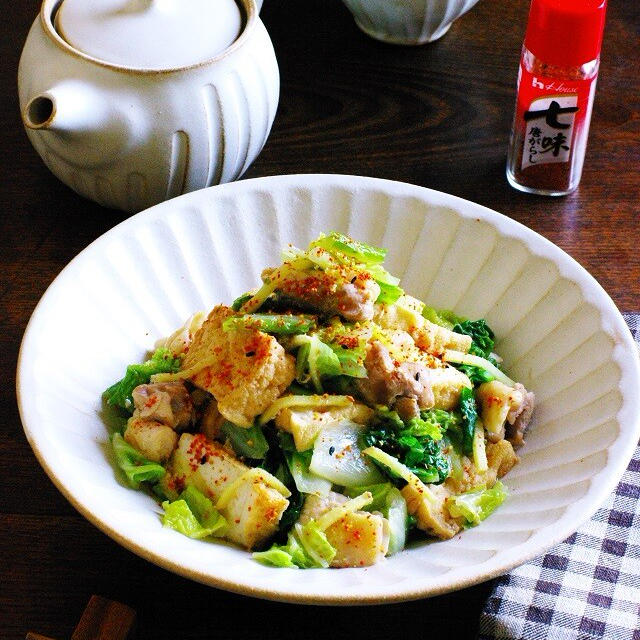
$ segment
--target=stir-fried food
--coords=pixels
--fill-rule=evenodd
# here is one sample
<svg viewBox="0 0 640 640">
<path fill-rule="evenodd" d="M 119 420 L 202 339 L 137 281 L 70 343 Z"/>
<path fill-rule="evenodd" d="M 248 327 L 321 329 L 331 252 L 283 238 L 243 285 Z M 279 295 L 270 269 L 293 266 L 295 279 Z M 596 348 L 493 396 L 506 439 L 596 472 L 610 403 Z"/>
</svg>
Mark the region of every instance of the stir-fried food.
<svg viewBox="0 0 640 640">
<path fill-rule="evenodd" d="M 534 407 L 534 394 L 507 376 L 494 349 L 495 335 L 483 319 L 472 320 L 431 308 L 405 292 L 383 266 L 386 251 L 335 232 L 317 238 L 305 251 L 289 246 L 283 252 L 281 265 L 263 270 L 261 286 L 240 296 L 228 306 L 218 304 L 207 316 L 198 312 L 171 336 L 159 342 L 149 361 L 128 366 L 125 377 L 105 391 L 105 402 L 118 408 L 127 419 L 123 430 L 111 436 L 117 462 L 132 486 L 148 488 L 161 500 L 164 524 L 194 538 L 223 538 L 254 551 L 255 559 L 270 566 L 297 568 L 369 566 L 403 549 L 409 537 L 418 535 L 449 539 L 465 528 L 478 525 L 504 501 L 507 492 L 500 479 L 519 461 L 513 448 L 521 447 Z"/>
</svg>

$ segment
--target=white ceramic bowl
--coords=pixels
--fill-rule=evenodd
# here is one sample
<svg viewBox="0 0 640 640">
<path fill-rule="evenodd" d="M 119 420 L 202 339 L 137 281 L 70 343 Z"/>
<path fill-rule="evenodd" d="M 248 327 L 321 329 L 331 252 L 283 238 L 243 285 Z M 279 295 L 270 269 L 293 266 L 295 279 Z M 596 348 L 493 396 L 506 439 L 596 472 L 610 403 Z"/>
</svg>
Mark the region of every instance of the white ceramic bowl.
<svg viewBox="0 0 640 640">
<path fill-rule="evenodd" d="M 308 175 L 263 178 L 214 187 L 162 203 L 123 222 L 90 245 L 63 270 L 38 305 L 26 331 L 19 359 L 18 398 L 25 432 L 38 459 L 57 487 L 84 516 L 121 544 L 150 561 L 200 582 L 246 594 L 287 601 L 346 604 L 396 601 L 438 594 L 486 580 L 538 555 L 573 532 L 607 498 L 625 468 L 640 434 L 640 364 L 629 330 L 609 297 L 589 274 L 556 246 L 518 223 L 476 204 L 412 185 L 367 178 Z M 422 543 L 368 569 L 292 571 L 262 567 L 243 551 L 223 544 L 194 541 L 161 526 L 155 501 L 118 483 L 109 453 L 106 428 L 101 419 L 101 391 L 122 375 L 126 363 L 140 361 L 156 339 L 176 329 L 190 313 L 233 298 L 256 284 L 262 267 L 277 262 L 280 248 L 290 241 L 302 247 L 320 232 L 336 229 L 388 249 L 388 269 L 402 278 L 406 290 L 437 307 L 452 309 L 463 315 L 486 318 L 499 337 L 497 349 L 505 358 L 506 371 L 536 392 L 539 406 L 518 466 L 505 478 L 511 494 L 506 503 L 480 526 L 446 542 Z"/>
<path fill-rule="evenodd" d="M 358 27 L 369 36 L 388 43 L 406 45 L 419 45 L 437 40 L 447 32 L 454 21 L 472 8 L 479 0 L 342 0 L 351 12 Z"/>
</svg>

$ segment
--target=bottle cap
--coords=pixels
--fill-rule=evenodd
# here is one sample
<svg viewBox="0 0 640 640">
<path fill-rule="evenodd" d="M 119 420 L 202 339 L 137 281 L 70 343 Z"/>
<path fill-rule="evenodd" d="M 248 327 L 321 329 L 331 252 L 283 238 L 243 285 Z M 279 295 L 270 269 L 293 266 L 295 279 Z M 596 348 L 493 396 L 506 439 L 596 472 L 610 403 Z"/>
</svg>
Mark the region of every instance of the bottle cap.
<svg viewBox="0 0 640 640">
<path fill-rule="evenodd" d="M 604 27 L 607 0 L 532 0 L 524 46 L 542 62 L 559 66 L 580 66 L 599 57 Z"/>
</svg>

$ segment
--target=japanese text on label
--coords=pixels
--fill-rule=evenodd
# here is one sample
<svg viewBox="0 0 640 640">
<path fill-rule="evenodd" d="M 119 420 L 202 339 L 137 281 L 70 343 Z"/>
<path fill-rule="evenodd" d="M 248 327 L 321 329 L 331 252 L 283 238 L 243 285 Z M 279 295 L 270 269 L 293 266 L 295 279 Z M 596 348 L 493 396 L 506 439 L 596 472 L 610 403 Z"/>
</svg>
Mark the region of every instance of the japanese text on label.
<svg viewBox="0 0 640 640">
<path fill-rule="evenodd" d="M 528 110 L 524 112 L 525 138 L 522 160 L 522 169 L 538 164 L 555 163 L 565 162 L 569 160 L 573 138 L 575 115 L 578 111 L 578 95 L 567 95 L 538 98 L 532 101 Z"/>
</svg>

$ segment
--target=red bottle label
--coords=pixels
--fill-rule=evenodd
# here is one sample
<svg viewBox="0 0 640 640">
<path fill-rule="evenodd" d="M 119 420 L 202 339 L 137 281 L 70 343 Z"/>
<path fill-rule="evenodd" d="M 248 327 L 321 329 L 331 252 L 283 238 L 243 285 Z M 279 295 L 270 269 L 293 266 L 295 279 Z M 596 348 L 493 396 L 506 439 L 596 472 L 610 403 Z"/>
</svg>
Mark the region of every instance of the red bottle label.
<svg viewBox="0 0 640 640">
<path fill-rule="evenodd" d="M 521 171 L 532 165 L 569 162 L 576 139 L 576 132 L 581 129 L 589 114 L 591 92 L 596 89 L 594 79 L 561 80 L 530 72 L 521 63 L 518 82 L 517 121 L 524 132 L 524 144 Z"/>
</svg>

